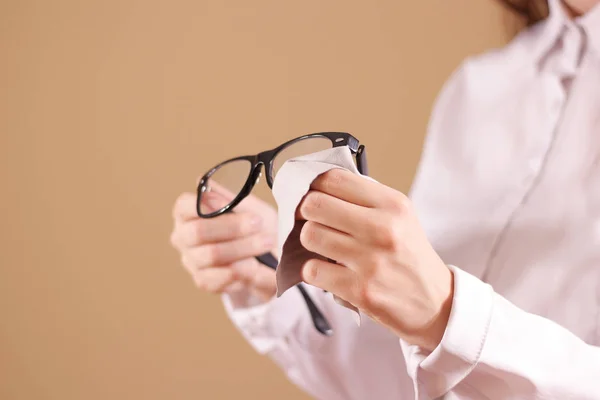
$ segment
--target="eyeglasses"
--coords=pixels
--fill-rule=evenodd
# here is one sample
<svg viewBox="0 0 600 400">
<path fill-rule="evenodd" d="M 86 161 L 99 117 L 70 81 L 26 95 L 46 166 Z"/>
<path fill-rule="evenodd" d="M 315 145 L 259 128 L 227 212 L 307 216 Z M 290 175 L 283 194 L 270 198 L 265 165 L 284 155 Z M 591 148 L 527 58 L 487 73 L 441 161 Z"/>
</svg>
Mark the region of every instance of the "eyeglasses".
<svg viewBox="0 0 600 400">
<path fill-rule="evenodd" d="M 259 153 L 255 155 L 238 157 L 227 160 L 215 166 L 202 176 L 197 187 L 197 196 L 196 211 L 200 218 L 213 218 L 228 212 L 232 212 L 241 201 L 249 195 L 261 176 L 264 167 L 268 186 L 272 189 L 277 172 L 286 161 L 293 158 L 336 147 L 348 146 L 355 159 L 358 171 L 363 175 L 368 175 L 365 145 L 359 145 L 359 141 L 350 134 L 343 132 L 322 132 L 302 136 L 286 142 L 276 148 Z M 307 293 L 301 283 L 298 287 L 307 305 L 315 328 L 324 335 L 329 335 L 333 333 L 330 325 Z M 270 268 L 276 269 L 278 262 L 274 254 L 269 253 L 256 257 L 258 261 Z M 203 202 L 203 198 L 211 189 L 211 185 L 226 191 L 226 196 L 213 197 L 210 202 Z"/>
</svg>

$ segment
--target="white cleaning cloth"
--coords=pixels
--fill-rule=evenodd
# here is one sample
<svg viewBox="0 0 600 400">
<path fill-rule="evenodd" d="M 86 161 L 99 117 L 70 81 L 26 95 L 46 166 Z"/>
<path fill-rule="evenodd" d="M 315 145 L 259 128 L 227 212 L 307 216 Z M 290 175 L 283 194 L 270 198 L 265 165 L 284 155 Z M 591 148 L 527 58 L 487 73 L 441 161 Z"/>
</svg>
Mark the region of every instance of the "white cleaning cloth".
<svg viewBox="0 0 600 400">
<path fill-rule="evenodd" d="M 304 222 L 296 220 L 295 216 L 297 207 L 309 190 L 312 183 L 318 176 L 334 168 L 342 168 L 358 175 L 360 174 L 355 165 L 353 157 L 348 146 L 341 146 L 294 158 L 285 162 L 279 170 L 273 185 L 273 194 L 278 207 L 278 241 L 280 261 L 276 271 L 277 289 L 277 297 L 281 296 L 286 290 L 302 282 L 301 271 L 302 266 L 307 260 L 315 258 L 327 261 L 325 257 L 309 251 L 302 246 L 299 239 L 300 232 Z M 356 321 L 360 326 L 360 315 L 357 308 L 343 300 L 334 296 L 334 300 L 339 304 L 353 311 Z"/>
</svg>

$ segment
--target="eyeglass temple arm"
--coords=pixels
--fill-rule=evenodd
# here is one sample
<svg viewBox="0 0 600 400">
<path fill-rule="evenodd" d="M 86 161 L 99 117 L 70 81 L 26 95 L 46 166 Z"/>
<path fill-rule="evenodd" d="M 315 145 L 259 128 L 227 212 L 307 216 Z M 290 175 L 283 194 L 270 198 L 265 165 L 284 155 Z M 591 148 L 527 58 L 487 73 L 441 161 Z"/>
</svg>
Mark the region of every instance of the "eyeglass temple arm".
<svg viewBox="0 0 600 400">
<path fill-rule="evenodd" d="M 320 333 L 327 336 L 331 336 L 333 334 L 333 330 L 327 320 L 315 304 L 301 283 L 297 286 L 309 310 L 313 324 Z M 274 255 L 271 253 L 267 253 L 256 257 L 257 260 L 266 266 L 274 270 L 277 268 L 278 262 Z"/>
<path fill-rule="evenodd" d="M 358 149 L 356 154 L 357 168 L 359 172 L 363 175 L 368 176 L 368 167 L 366 149 L 364 145 L 360 145 Z"/>
</svg>

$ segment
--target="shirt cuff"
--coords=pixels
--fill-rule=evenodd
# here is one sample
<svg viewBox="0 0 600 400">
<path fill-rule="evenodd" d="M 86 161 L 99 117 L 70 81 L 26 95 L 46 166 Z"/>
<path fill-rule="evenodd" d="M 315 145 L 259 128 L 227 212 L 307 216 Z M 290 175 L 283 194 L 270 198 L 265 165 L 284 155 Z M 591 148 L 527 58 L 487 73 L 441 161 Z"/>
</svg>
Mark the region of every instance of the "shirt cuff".
<svg viewBox="0 0 600 400">
<path fill-rule="evenodd" d="M 492 314 L 494 293 L 492 287 L 473 276 L 453 266 L 449 266 L 454 275 L 454 294 L 451 312 L 446 330 L 440 343 L 434 351 L 428 354 L 416 346 L 407 346 L 407 365 L 414 381 L 415 388 L 418 392 L 417 397 L 436 398 L 445 394 L 466 378 L 477 365 L 487 337 Z"/>
<path fill-rule="evenodd" d="M 261 303 L 249 294 L 244 304 L 234 300 L 228 293 L 221 296 L 226 311 L 230 319 L 246 339 L 258 353 L 265 354 L 272 350 L 279 340 L 285 337 L 298 322 L 304 309 L 301 295 L 298 290 L 287 290 L 281 297 Z"/>
</svg>

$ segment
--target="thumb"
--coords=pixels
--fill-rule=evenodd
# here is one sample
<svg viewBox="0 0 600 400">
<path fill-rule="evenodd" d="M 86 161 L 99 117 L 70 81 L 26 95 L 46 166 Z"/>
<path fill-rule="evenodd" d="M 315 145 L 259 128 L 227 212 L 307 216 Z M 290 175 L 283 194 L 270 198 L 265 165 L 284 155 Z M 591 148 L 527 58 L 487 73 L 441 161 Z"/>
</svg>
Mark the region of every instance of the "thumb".
<svg viewBox="0 0 600 400">
<path fill-rule="evenodd" d="M 238 188 L 234 191 L 230 190 L 224 185 L 211 178 L 206 185 L 207 189 L 202 195 L 202 205 L 207 213 L 218 211 L 232 202 L 236 198 L 242 188 Z M 251 194 L 243 199 L 236 207 L 238 211 L 254 213 L 254 214 L 267 215 L 273 212 L 273 208 L 266 202 Z M 198 178 L 199 183 L 200 178 Z"/>
<path fill-rule="evenodd" d="M 208 213 L 218 211 L 232 202 L 237 195 L 222 185 L 211 179 L 205 186 L 206 190 L 202 193 L 201 200 L 201 205 L 204 212 Z"/>
<path fill-rule="evenodd" d="M 204 193 L 202 197 L 207 199 L 207 203 L 210 202 L 209 208 L 215 208 L 213 212 L 224 207 L 235 199 L 239 193 L 231 191 L 223 185 L 214 180 L 210 180 L 209 183 L 210 190 Z M 246 197 L 236 206 L 236 210 L 255 213 L 261 213 L 261 211 L 271 210 L 271 207 L 265 202 L 259 198 L 251 194 Z"/>
</svg>

